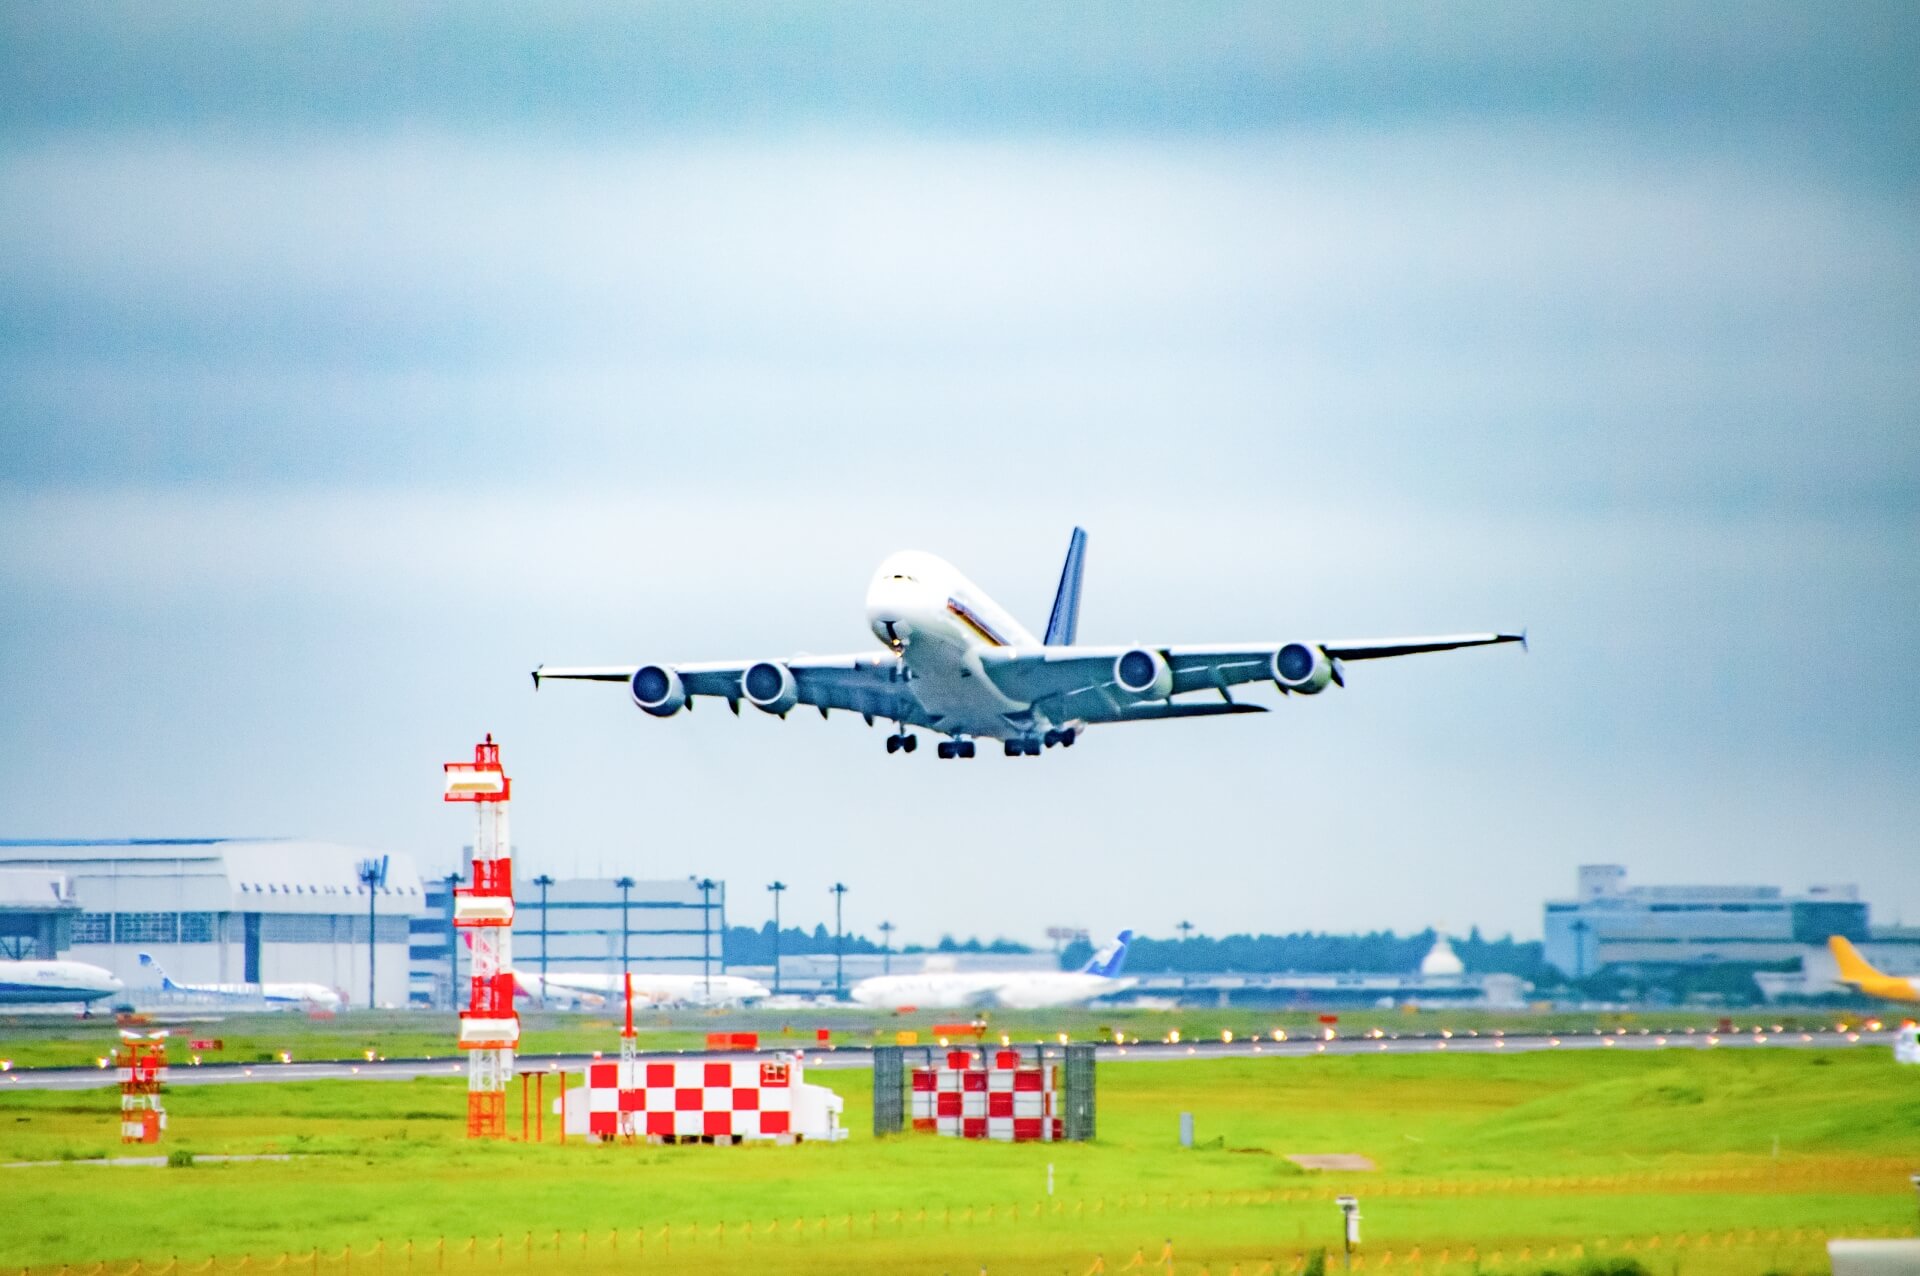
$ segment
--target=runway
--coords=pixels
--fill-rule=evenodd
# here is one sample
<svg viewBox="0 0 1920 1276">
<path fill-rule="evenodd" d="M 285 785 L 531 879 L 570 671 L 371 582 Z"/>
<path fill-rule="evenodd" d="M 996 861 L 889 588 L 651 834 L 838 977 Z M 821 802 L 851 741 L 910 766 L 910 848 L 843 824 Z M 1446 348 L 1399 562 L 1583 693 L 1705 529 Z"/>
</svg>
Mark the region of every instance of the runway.
<svg viewBox="0 0 1920 1276">
<path fill-rule="evenodd" d="M 1875 1046 L 1891 1048 L 1891 1032 L 1658 1033 L 1650 1030 L 1619 1034 L 1539 1035 L 1509 1034 L 1414 1035 L 1219 1041 L 1100 1043 L 1097 1056 L 1102 1063 L 1268 1058 L 1279 1060 L 1334 1056 L 1437 1054 L 1509 1054 L 1559 1050 L 1691 1051 L 1773 1049 L 1818 1050 Z M 467 1071 L 464 1058 L 361 1061 L 175 1065 L 169 1069 L 168 1085 L 268 1084 L 328 1080 L 409 1080 L 430 1076 L 459 1076 Z M 9 1091 L 95 1089 L 117 1084 L 112 1068 L 52 1069 L 14 1069 L 0 1078 L 0 1096 Z M 760 1052 L 802 1055 L 808 1068 L 817 1070 L 870 1068 L 872 1052 L 866 1047 Z M 577 1072 L 602 1058 L 589 1055 L 523 1055 L 515 1061 L 520 1071 Z M 709 1051 L 641 1051 L 642 1058 L 701 1056 Z M 1044 1047 L 1047 1058 L 1061 1057 L 1061 1045 L 1049 1042 Z M 939 1046 L 920 1046 L 907 1049 L 939 1051 Z"/>
</svg>

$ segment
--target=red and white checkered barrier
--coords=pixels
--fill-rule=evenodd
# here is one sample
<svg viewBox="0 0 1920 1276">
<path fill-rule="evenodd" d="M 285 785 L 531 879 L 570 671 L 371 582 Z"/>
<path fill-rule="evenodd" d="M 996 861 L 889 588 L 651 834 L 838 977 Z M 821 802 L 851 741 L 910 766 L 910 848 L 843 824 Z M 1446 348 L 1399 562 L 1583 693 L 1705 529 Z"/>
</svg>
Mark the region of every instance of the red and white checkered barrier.
<svg viewBox="0 0 1920 1276">
<path fill-rule="evenodd" d="M 995 1051 L 952 1050 L 947 1055 L 944 1066 L 912 1069 L 910 1117 L 914 1131 L 933 1131 L 943 1136 L 1016 1142 L 1063 1140 L 1064 1095 L 1059 1068 L 1029 1064 L 1017 1050 L 1004 1049 Z"/>
<path fill-rule="evenodd" d="M 732 1142 L 760 1140 L 834 1140 L 846 1137 L 839 1119 L 844 1102 L 828 1088 L 803 1083 L 803 1065 L 797 1061 L 680 1059 L 595 1062 L 587 1067 L 587 1085 L 567 1091 L 566 1132 L 598 1138 L 633 1137 L 664 1141 Z"/>
</svg>

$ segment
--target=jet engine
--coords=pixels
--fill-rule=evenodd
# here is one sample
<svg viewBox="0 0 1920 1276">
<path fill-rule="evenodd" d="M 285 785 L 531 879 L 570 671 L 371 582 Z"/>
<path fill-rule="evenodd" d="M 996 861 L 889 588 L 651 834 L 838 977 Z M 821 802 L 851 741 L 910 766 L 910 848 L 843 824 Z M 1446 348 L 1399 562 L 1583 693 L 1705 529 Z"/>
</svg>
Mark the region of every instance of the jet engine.
<svg viewBox="0 0 1920 1276">
<path fill-rule="evenodd" d="M 1332 682 L 1337 681 L 1337 671 L 1323 650 L 1316 646 L 1300 643 L 1289 643 L 1278 649 L 1271 662 L 1273 678 L 1283 691 L 1311 695 L 1320 693 Z"/>
<path fill-rule="evenodd" d="M 1121 689 L 1135 696 L 1148 699 L 1165 699 L 1171 694 L 1173 686 L 1173 673 L 1165 657 L 1156 651 L 1145 649 L 1131 649 L 1114 660 L 1113 678 Z"/>
<path fill-rule="evenodd" d="M 782 717 L 798 703 L 798 693 L 795 680 L 790 670 L 784 664 L 763 661 L 754 664 L 747 669 L 742 678 L 742 692 L 747 700 L 762 711 Z"/>
<path fill-rule="evenodd" d="M 657 665 L 646 665 L 636 670 L 630 681 L 630 692 L 635 705 L 652 716 L 661 717 L 671 716 L 687 704 L 687 693 L 680 677 L 673 668 Z"/>
</svg>

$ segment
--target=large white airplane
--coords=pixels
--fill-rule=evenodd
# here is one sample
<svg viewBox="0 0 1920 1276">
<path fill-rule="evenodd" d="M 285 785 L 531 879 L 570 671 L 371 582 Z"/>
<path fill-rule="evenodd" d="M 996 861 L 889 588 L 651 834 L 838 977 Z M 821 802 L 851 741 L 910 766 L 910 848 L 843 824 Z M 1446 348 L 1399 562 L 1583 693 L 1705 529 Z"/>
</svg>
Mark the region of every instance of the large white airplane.
<svg viewBox="0 0 1920 1276">
<path fill-rule="evenodd" d="M 669 717 L 702 696 L 722 697 L 737 715 L 742 701 L 782 718 L 799 705 L 859 713 L 870 726 L 879 718 L 895 722 L 887 752 L 915 752 L 918 740 L 909 727 L 923 727 L 948 737 L 937 746 L 940 758 L 973 758 L 976 737 L 1000 739 L 1006 756 L 1038 756 L 1043 747 L 1071 746 L 1087 725 L 1262 712 L 1266 707 L 1233 699 L 1232 686 L 1271 679 L 1283 694 L 1317 695 L 1330 685 L 1343 686 L 1348 662 L 1525 640 L 1524 634 L 1495 633 L 1337 641 L 1278 641 L 1190 645 L 1092 646 L 1075 643 L 1087 534 L 1074 529 L 1044 638 L 1037 638 L 954 567 L 932 554 L 907 550 L 884 559 L 867 590 L 866 616 L 883 652 L 750 661 L 537 668 L 532 681 L 573 680 L 626 683 L 635 705 L 652 716 Z M 1175 700 L 1184 693 L 1206 693 L 1203 699 Z"/>
<path fill-rule="evenodd" d="M 632 975 L 633 996 L 637 1006 L 684 1005 L 713 1006 L 744 1004 L 770 996 L 770 989 L 757 981 L 740 976 L 648 973 Z M 598 1005 L 619 1004 L 624 1000 L 624 986 L 621 974 L 566 974 L 545 976 L 516 970 L 513 975 L 522 995 L 547 1001 L 585 1002 Z"/>
<path fill-rule="evenodd" d="M 290 982 L 242 983 L 182 983 L 172 979 L 149 952 L 138 953 L 139 965 L 150 968 L 160 977 L 162 989 L 226 1000 L 265 1003 L 272 1009 L 300 1006 L 336 1011 L 343 1007 L 344 999 L 337 990 L 315 983 Z"/>
<path fill-rule="evenodd" d="M 980 972 L 940 971 L 871 977 L 857 982 L 848 994 L 856 1004 L 882 1009 L 941 1009 L 991 1007 L 1010 1009 L 1040 1009 L 1077 1004 L 1135 986 L 1136 980 L 1120 977 L 1133 932 L 1125 929 L 1078 971 L 1051 970 Z"/>
<path fill-rule="evenodd" d="M 123 982 L 106 969 L 86 963 L 62 960 L 0 960 L 0 1005 L 87 1003 L 123 990 Z"/>
</svg>

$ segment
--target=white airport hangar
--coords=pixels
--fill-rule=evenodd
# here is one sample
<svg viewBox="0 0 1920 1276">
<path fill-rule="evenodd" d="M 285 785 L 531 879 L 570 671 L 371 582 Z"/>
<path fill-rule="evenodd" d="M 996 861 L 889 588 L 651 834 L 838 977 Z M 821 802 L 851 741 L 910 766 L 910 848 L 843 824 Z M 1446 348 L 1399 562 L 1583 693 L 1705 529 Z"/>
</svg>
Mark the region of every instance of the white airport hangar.
<svg viewBox="0 0 1920 1276">
<path fill-rule="evenodd" d="M 192 983 L 312 982 L 336 989 L 355 1007 L 367 1002 L 369 905 L 373 912 L 376 1000 L 383 1005 L 406 1006 L 409 976 L 408 923 L 425 906 L 422 884 L 411 856 L 302 839 L 136 838 L 0 840 L 0 868 L 48 870 L 68 877 L 79 913 L 72 920 L 68 958 L 102 966 L 123 979 L 134 1002 L 159 999 L 159 978 L 137 961 L 139 952 L 151 952 L 175 982 Z M 359 879 L 363 861 L 386 859 L 386 882 L 371 892 Z"/>
</svg>

